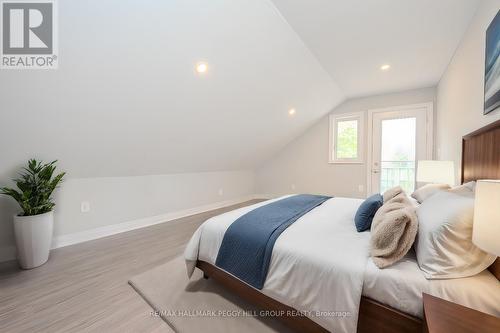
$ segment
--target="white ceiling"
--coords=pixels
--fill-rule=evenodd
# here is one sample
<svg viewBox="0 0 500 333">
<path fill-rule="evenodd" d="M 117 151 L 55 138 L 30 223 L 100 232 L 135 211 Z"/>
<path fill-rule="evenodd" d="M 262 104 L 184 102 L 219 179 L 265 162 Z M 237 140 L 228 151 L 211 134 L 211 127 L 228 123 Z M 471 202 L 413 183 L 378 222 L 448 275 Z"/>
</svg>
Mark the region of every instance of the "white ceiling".
<svg viewBox="0 0 500 333">
<path fill-rule="evenodd" d="M 353 96 L 435 84 L 449 61 L 478 1 L 470 0 L 347 0 L 343 1 L 297 0 L 274 0 L 281 14 L 270 0 L 173 0 L 169 1 L 67 0 L 59 2 L 59 70 L 10 70 L 0 72 L 0 183 L 11 177 L 18 166 L 30 157 L 60 160 L 59 165 L 72 177 L 124 176 L 186 172 L 251 169 L 264 161 L 343 101 L 346 94 Z M 202 77 L 194 73 L 195 63 L 201 59 L 209 63 L 209 72 Z M 388 61 L 393 67 L 388 73 L 380 73 L 378 67 Z M 298 111 L 291 118 L 287 111 L 293 107 Z"/>
<path fill-rule="evenodd" d="M 67 0 L 59 2 L 59 69 L 44 71 L 1 71 L 0 76 L 0 183 L 9 178 L 18 165 L 30 157 L 38 157 L 46 160 L 59 159 L 61 167 L 72 177 L 122 176 L 207 171 L 251 169 L 281 148 L 341 102 L 343 97 L 335 83 L 279 13 L 270 1 L 182 0 L 161 1 L 155 0 L 132 1 L 110 0 Z M 209 63 L 209 72 L 202 77 L 194 72 L 196 62 L 201 59 Z M 293 107 L 298 111 L 294 117 L 288 116 L 288 110 Z"/>
<path fill-rule="evenodd" d="M 439 81 L 447 66 L 480 1 L 478 0 L 272 0 L 281 13 L 348 97 L 367 95 L 405 90 L 413 88 L 433 86 Z M 386 72 L 379 71 L 380 66 L 387 63 L 391 65 L 391 69 Z"/>
</svg>

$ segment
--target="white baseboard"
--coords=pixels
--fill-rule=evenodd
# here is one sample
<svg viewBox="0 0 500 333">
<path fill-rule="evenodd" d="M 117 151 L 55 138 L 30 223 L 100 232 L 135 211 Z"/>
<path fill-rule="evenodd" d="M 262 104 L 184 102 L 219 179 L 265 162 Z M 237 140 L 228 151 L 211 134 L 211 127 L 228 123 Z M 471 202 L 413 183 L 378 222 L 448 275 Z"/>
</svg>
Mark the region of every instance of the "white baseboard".
<svg viewBox="0 0 500 333">
<path fill-rule="evenodd" d="M 274 199 L 282 196 L 284 195 L 272 194 L 254 194 L 253 197 L 255 199 Z"/>
<path fill-rule="evenodd" d="M 101 238 L 121 233 L 175 220 L 181 218 L 237 204 L 254 199 L 268 199 L 274 196 L 260 194 L 262 195 L 251 195 L 241 198 L 223 201 L 174 212 L 139 219 L 101 227 L 70 234 L 55 236 L 52 242 L 52 249 L 63 247 Z M 16 259 L 16 250 L 13 246 L 0 249 L 0 262 Z"/>
<path fill-rule="evenodd" d="M 101 227 L 80 232 L 64 235 L 54 237 L 52 244 L 52 249 L 58 248 L 92 240 L 109 236 L 129 231 L 175 220 L 181 218 L 237 204 L 250 200 L 263 197 L 260 196 L 250 195 L 245 197 L 209 204 L 188 209 L 135 220 L 111 225 Z"/>
</svg>

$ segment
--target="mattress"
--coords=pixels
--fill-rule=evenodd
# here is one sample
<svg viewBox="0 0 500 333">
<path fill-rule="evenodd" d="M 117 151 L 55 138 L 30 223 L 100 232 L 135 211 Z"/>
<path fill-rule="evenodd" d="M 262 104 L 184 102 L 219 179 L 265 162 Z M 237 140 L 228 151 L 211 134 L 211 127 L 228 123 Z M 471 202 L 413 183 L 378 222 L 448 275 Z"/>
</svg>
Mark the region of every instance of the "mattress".
<svg viewBox="0 0 500 333">
<path fill-rule="evenodd" d="M 490 272 L 485 271 L 473 277 L 468 278 L 441 280 L 426 280 L 419 268 L 414 253 L 410 253 L 397 263 L 384 269 L 377 268 L 369 257 L 369 244 L 370 232 L 356 232 L 353 220 L 355 212 L 363 200 L 348 198 L 333 198 L 304 216 L 291 226 L 278 238 L 273 251 L 270 267 L 264 287 L 261 292 L 300 311 L 314 311 L 321 310 L 350 311 L 357 302 L 361 294 L 389 306 L 417 317 L 423 317 L 422 291 L 500 317 L 500 284 Z M 226 229 L 233 221 L 247 212 L 275 200 L 271 200 L 235 210 L 209 219 L 194 234 L 185 252 L 186 261 L 195 264 L 198 259 L 214 265 Z M 347 324 L 347 319 L 323 317 L 319 316 L 310 319 L 329 329 L 337 328 L 340 323 Z M 359 292 L 356 284 L 351 283 L 359 278 Z M 354 315 L 352 319 L 356 319 L 357 313 L 352 311 Z"/>
<path fill-rule="evenodd" d="M 383 269 L 376 267 L 372 260 L 368 260 L 364 278 L 363 295 L 374 300 L 411 315 L 422 318 L 423 314 L 422 292 L 423 292 L 493 315 L 500 317 L 500 282 L 487 270 L 472 277 L 455 279 L 427 280 L 424 276 L 418 265 L 415 254 L 412 249 L 402 260 L 391 266 Z"/>
<path fill-rule="evenodd" d="M 368 258 L 369 233 L 358 233 L 353 222 L 354 215 L 362 200 L 358 199 L 336 197 L 328 200 L 299 219 L 282 233 L 275 243 L 266 280 L 260 292 L 303 313 L 312 320 L 331 331 L 342 332 L 355 332 L 363 284 L 363 278 Z M 214 265 L 226 230 L 232 222 L 247 212 L 272 201 L 273 200 L 238 209 L 209 219 L 197 230 L 189 242 L 185 252 L 185 257 L 189 273 L 193 264 L 197 259 Z"/>
</svg>

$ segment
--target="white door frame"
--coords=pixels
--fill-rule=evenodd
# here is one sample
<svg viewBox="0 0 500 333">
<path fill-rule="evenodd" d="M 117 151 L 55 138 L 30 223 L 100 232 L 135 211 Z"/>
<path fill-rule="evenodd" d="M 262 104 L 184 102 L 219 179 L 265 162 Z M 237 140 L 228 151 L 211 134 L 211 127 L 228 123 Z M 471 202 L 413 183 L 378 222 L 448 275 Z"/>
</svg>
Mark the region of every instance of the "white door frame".
<svg viewBox="0 0 500 333">
<path fill-rule="evenodd" d="M 367 196 L 371 195 L 372 189 L 372 184 L 371 180 L 373 159 L 373 115 L 376 113 L 402 111 L 418 108 L 426 108 L 426 159 L 433 159 L 433 141 L 434 135 L 433 131 L 434 115 L 433 102 L 428 102 L 426 103 L 422 103 L 390 107 L 386 108 L 370 109 L 368 111 L 368 119 L 367 126 L 368 130 L 367 141 L 367 152 L 366 175 L 366 190 Z"/>
</svg>

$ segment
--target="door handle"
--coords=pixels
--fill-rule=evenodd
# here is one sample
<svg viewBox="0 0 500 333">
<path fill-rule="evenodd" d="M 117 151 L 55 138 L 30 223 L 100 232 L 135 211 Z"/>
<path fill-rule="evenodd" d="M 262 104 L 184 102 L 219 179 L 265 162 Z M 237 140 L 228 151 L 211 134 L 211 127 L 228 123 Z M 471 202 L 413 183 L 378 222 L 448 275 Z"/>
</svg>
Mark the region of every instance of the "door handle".
<svg viewBox="0 0 500 333">
<path fill-rule="evenodd" d="M 372 169 L 372 173 L 379 173 L 380 171 L 376 169 Z"/>
</svg>

